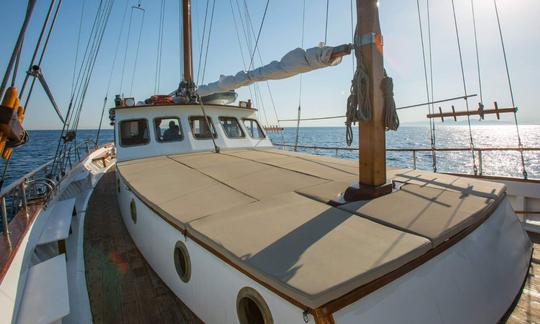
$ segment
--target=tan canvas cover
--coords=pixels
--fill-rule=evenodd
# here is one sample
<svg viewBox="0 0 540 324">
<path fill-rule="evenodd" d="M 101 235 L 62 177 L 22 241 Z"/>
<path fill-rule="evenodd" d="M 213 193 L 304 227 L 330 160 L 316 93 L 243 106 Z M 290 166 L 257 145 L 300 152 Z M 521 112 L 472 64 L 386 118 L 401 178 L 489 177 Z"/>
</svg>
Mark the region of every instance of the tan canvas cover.
<svg viewBox="0 0 540 324">
<path fill-rule="evenodd" d="M 247 149 L 243 150 L 226 150 L 219 154 L 208 152 L 173 155 L 118 163 L 118 172 L 141 200 L 175 226 L 186 231 L 226 257 L 233 263 L 275 288 L 311 307 L 317 307 L 383 275 L 414 259 L 478 220 L 504 191 L 504 186 L 476 180 L 412 170 L 389 170 L 387 177 L 406 184 L 400 190 L 367 203 L 353 203 L 334 208 L 327 204 L 355 181 L 358 162 L 277 150 Z"/>
</svg>

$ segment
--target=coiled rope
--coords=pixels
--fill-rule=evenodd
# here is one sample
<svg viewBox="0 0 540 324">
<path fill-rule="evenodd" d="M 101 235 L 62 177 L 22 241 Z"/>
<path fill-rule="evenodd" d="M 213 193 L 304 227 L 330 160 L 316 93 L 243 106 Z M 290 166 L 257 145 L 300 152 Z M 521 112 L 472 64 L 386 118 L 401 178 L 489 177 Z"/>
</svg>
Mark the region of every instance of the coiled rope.
<svg viewBox="0 0 540 324">
<path fill-rule="evenodd" d="M 365 122 L 371 120 L 373 115 L 373 110 L 371 100 L 369 94 L 369 87 L 370 79 L 361 54 L 358 61 L 358 66 L 351 82 L 351 93 L 347 99 L 346 126 L 346 144 L 351 147 L 353 140 L 353 134 L 352 125 L 361 121 Z M 386 130 L 397 130 L 399 126 L 399 119 L 394 98 L 393 85 L 393 79 L 388 76 L 385 69 L 383 78 L 380 85 L 383 92 L 384 104 L 384 121 Z M 355 50 L 359 53 L 359 45 Z"/>
<path fill-rule="evenodd" d="M 358 65 L 351 83 L 350 95 L 347 100 L 346 124 L 346 142 L 348 146 L 351 146 L 353 141 L 353 136 L 352 125 L 360 121 L 369 121 L 372 117 L 372 107 L 368 92 L 369 90 L 369 77 L 367 73 L 367 70 L 363 62 L 362 55 L 358 61 Z M 358 46 L 355 51 L 359 51 Z"/>
</svg>

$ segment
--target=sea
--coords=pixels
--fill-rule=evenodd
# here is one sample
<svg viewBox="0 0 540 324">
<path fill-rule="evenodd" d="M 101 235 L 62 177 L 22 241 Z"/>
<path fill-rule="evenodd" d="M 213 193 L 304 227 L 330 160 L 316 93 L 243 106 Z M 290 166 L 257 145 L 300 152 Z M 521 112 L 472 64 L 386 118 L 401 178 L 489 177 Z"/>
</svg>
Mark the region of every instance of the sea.
<svg viewBox="0 0 540 324">
<path fill-rule="evenodd" d="M 61 131 L 53 130 L 31 130 L 29 133 L 30 139 L 28 143 L 14 151 L 3 187 L 50 160 L 53 159 Z M 474 146 L 478 148 L 497 147 L 518 147 L 515 125 L 473 125 L 472 130 Z M 515 151 L 494 151 L 482 153 L 483 174 L 488 175 L 523 177 L 520 154 Z M 298 146 L 339 147 L 347 148 L 344 127 L 300 127 Z M 404 125 L 397 131 L 387 131 L 386 136 L 387 148 L 430 148 L 430 131 L 428 126 Z M 540 178 L 540 125 L 520 125 L 519 129 L 524 147 L 537 147 L 539 151 L 524 151 L 525 168 L 530 178 Z M 465 125 L 443 125 L 436 128 L 435 134 L 436 148 L 470 148 L 469 128 Z M 444 172 L 473 173 L 472 155 L 470 151 L 461 152 L 437 152 L 437 171 Z M 387 152 L 387 164 L 392 167 L 407 168 L 413 167 L 413 157 L 411 152 Z M 327 149 L 306 149 L 299 147 L 298 151 L 350 159 L 358 159 L 358 151 Z M 274 143 L 294 145 L 296 136 L 296 128 L 286 128 L 281 132 L 268 133 Z M 432 170 L 432 152 L 417 152 L 416 157 L 416 168 L 426 170 Z M 78 130 L 77 141 L 96 138 L 96 130 Z M 113 130 L 101 130 L 99 143 L 113 142 Z M 358 147 L 358 132 L 354 127 L 354 140 L 351 147 Z M 0 160 L 0 167 L 3 171 L 5 160 Z"/>
</svg>

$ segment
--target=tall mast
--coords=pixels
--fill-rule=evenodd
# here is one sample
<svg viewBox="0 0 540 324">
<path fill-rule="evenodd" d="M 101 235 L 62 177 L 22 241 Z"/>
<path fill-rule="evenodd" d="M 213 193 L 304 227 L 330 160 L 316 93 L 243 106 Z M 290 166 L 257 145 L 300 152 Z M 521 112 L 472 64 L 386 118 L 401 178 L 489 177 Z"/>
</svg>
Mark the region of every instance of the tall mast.
<svg viewBox="0 0 540 324">
<path fill-rule="evenodd" d="M 181 102 L 188 103 L 196 102 L 196 87 L 193 78 L 192 42 L 191 13 L 191 0 L 182 0 L 183 31 L 183 79 L 180 83 L 178 90 L 176 91 L 176 95 L 181 98 Z"/>
<path fill-rule="evenodd" d="M 184 76 L 184 81 L 193 82 L 193 75 L 192 52 L 192 39 L 191 16 L 191 0 L 183 0 L 183 52 Z"/>
<path fill-rule="evenodd" d="M 386 182 L 386 153 L 383 92 L 381 86 L 384 76 L 383 53 L 383 43 L 379 20 L 378 0 L 357 0 L 357 24 L 355 38 L 355 55 L 359 66 L 363 64 L 367 71 L 369 78 L 369 86 L 368 95 L 370 99 L 372 108 L 372 119 L 364 122 L 359 122 L 359 185 L 348 188 L 345 197 L 348 201 L 370 199 L 392 192 L 392 186 Z"/>
</svg>

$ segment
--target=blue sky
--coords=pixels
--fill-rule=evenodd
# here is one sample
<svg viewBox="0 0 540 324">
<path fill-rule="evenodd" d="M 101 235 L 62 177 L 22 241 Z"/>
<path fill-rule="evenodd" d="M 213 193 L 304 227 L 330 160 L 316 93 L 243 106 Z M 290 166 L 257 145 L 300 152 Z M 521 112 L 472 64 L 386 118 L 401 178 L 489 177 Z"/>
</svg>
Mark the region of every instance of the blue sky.
<svg viewBox="0 0 540 324">
<path fill-rule="evenodd" d="M 521 123 L 540 123 L 536 96 L 539 86 L 540 65 L 537 60 L 540 49 L 540 2 L 536 0 L 498 0 L 517 106 L 521 107 L 518 116 Z M 426 98 L 416 0 L 380 0 L 381 24 L 385 42 L 385 64 L 388 72 L 394 79 L 397 106 L 426 102 Z M 140 22 L 138 14 L 134 14 L 131 38 L 126 42 L 127 20 L 124 27 L 117 64 L 112 66 L 115 47 L 121 27 L 122 14 L 126 5 L 136 4 L 139 0 L 116 0 L 90 87 L 80 124 L 80 128 L 96 128 L 111 69 L 113 76 L 109 99 L 122 90 L 128 97 L 136 46 L 136 30 Z M 62 110 L 66 111 L 71 85 L 82 0 L 64 0 L 53 36 L 42 69 Z M 431 1 L 432 38 L 435 100 L 462 95 L 463 91 L 450 0 Z M 498 101 L 500 107 L 510 106 L 510 100 L 492 0 L 474 0 L 476 9 L 485 106 L 490 107 L 493 101 Z M 339 66 L 313 72 L 303 76 L 302 113 L 304 117 L 343 115 L 353 72 L 351 58 L 347 56 Z M 263 62 L 267 63 L 301 45 L 302 0 L 271 0 L 259 44 Z M 205 78 L 208 82 L 216 80 L 220 74 L 233 74 L 243 69 L 242 61 L 229 0 L 216 0 L 216 6 Z M 142 6 L 146 9 L 139 63 L 134 75 L 134 89 L 132 95 L 141 101 L 154 93 L 154 82 L 160 1 L 142 0 Z M 167 93 L 176 88 L 180 77 L 179 0 L 166 0 L 166 10 L 160 93 Z M 468 93 L 479 93 L 472 25 L 470 0 L 455 0 L 464 56 Z M 26 0 L 0 0 L 5 15 L 1 22 L 0 47 L 0 70 L 3 74 L 23 18 Z M 328 46 L 351 42 L 350 0 L 331 0 L 329 12 Z M 295 118 L 299 99 L 299 77 L 270 83 L 279 118 Z M 324 40 L 326 0 L 308 0 L 306 4 L 306 13 L 304 47 L 316 46 Z M 32 99 L 25 122 L 28 129 L 56 129 L 62 125 L 39 88 Z M 49 1 L 38 0 L 21 63 L 24 68 L 27 64 Z M 194 67 L 197 72 L 201 35 L 206 1 L 193 0 Z M 84 47 L 98 0 L 86 0 L 81 40 Z M 399 112 L 402 123 L 421 122 L 427 124 L 425 117 L 427 107 L 423 107 Z M 275 117 L 265 83 L 260 85 L 265 111 L 259 118 L 274 125 Z M 251 0 L 247 1 L 255 29 L 259 27 L 266 0 Z M 304 126 L 342 126 L 342 120 L 306 122 Z M 120 78 L 126 45 L 128 43 L 124 87 L 120 90 Z M 248 89 L 240 89 L 239 96 L 243 101 L 249 97 Z M 425 0 L 421 0 L 423 20 L 426 24 Z M 463 101 L 453 103 L 457 110 L 465 109 Z M 442 105 L 443 110 L 450 109 L 450 103 Z M 475 106 L 479 99 L 472 99 L 471 106 Z M 512 116 L 505 116 L 503 120 L 510 121 Z M 244 41 L 244 56 L 248 57 Z M 282 124 L 293 127 L 293 122 Z"/>
</svg>

